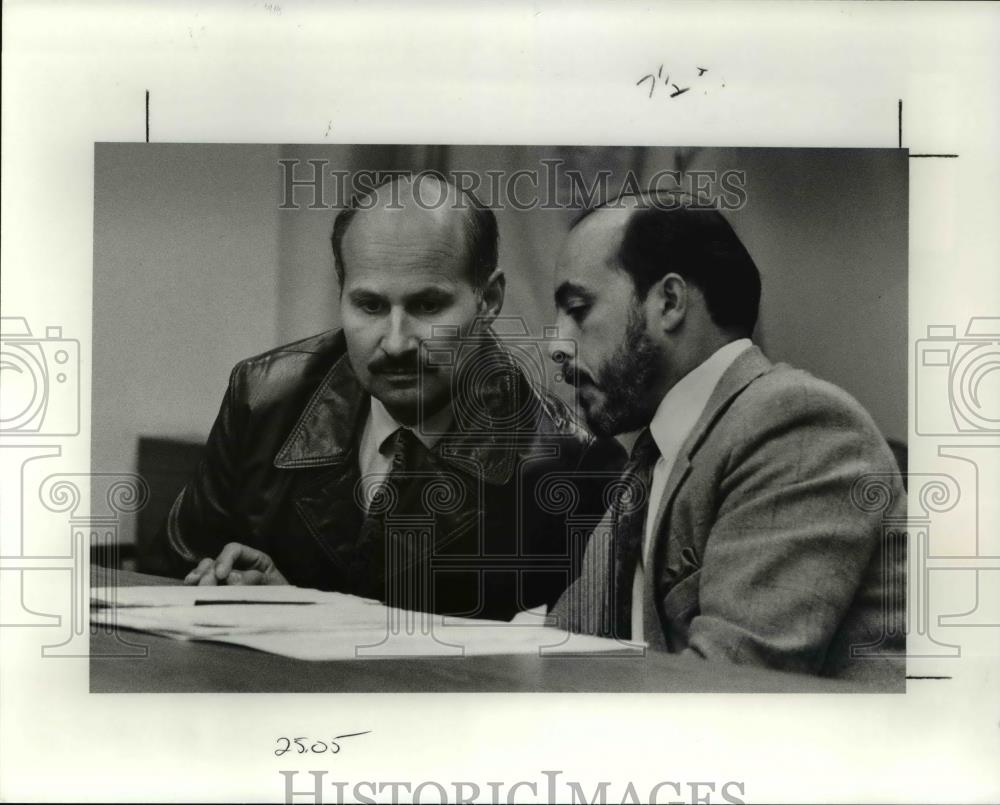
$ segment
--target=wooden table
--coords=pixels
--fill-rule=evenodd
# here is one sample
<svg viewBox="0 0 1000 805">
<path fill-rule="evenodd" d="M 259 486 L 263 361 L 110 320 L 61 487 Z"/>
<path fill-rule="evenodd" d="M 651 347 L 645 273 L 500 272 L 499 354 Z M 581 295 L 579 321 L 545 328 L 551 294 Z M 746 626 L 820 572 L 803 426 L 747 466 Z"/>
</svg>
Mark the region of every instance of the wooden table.
<svg viewBox="0 0 1000 805">
<path fill-rule="evenodd" d="M 319 662 L 297 660 L 228 644 L 179 640 L 123 629 L 114 632 L 93 626 L 91 636 L 90 689 L 92 693 L 137 692 L 669 692 L 881 692 L 839 681 L 718 664 L 651 651 L 643 657 L 586 656 L 582 657 L 497 656 L 461 658 L 397 659 L 359 659 Z M 180 583 L 176 580 L 118 570 L 117 583 L 122 586 Z M 113 571 L 96 569 L 103 577 L 94 583 L 106 584 Z"/>
</svg>

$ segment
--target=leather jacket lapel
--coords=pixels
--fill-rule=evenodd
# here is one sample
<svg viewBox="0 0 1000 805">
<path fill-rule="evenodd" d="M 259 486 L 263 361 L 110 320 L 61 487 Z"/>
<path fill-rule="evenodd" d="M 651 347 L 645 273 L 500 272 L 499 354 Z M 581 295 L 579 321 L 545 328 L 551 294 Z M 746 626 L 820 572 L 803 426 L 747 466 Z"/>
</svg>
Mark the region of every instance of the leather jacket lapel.
<svg viewBox="0 0 1000 805">
<path fill-rule="evenodd" d="M 275 458 L 275 468 L 296 471 L 292 480 L 294 508 L 326 556 L 349 578 L 362 573 L 356 543 L 366 516 L 356 493 L 358 479 L 357 446 L 371 399 L 361 386 L 344 351 L 336 361 L 309 400 Z M 478 495 L 472 494 L 482 482 L 502 486 L 512 479 L 523 440 L 499 424 L 483 431 L 462 430 L 458 418 L 454 426 L 411 473 L 409 487 L 418 482 L 417 474 L 444 481 L 451 470 L 459 473 L 450 483 L 463 487 L 463 502 L 455 512 L 437 518 L 434 550 L 441 548 L 466 532 L 479 514 Z M 455 405 L 478 405 L 478 413 L 491 423 L 509 423 L 524 403 L 523 394 L 533 392 L 515 363 L 493 339 L 482 348 L 497 350 L 488 357 L 510 371 L 492 371 L 474 401 L 457 400 Z M 409 501 L 405 509 L 419 515 L 419 500 Z"/>
<path fill-rule="evenodd" d="M 281 469 L 322 466 L 342 463 L 351 452 L 368 407 L 369 397 L 360 386 L 345 352 L 335 363 L 310 399 L 294 427 L 274 459 L 274 467 Z"/>
<path fill-rule="evenodd" d="M 522 371 L 493 336 L 477 347 L 484 350 L 482 358 L 501 366 L 502 370 L 487 372 L 482 389 L 476 389 L 475 399 L 461 397 L 454 401 L 454 406 L 476 406 L 490 426 L 480 431 L 463 427 L 463 419 L 459 411 L 451 431 L 438 442 L 434 452 L 445 462 L 464 472 L 496 485 L 505 484 L 512 478 L 517 461 L 519 442 L 523 442 L 526 431 L 519 412 L 530 409 L 531 400 L 525 397 L 535 393 L 524 377 Z M 340 465 L 353 450 L 368 409 L 369 397 L 358 381 L 345 352 L 335 363 L 310 399 L 294 427 L 274 460 L 274 467 L 281 469 Z"/>
</svg>

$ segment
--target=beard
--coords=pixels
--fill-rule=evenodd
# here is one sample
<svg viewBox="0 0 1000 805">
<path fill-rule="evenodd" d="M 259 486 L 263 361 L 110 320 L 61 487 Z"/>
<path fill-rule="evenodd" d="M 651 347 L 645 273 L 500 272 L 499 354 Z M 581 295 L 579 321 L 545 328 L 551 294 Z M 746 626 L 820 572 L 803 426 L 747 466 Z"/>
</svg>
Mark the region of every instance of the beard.
<svg viewBox="0 0 1000 805">
<path fill-rule="evenodd" d="M 648 402 L 649 389 L 656 378 L 660 351 L 645 332 L 645 323 L 640 312 L 635 307 L 631 312 L 623 341 L 594 380 L 602 396 L 589 405 L 584 405 L 586 418 L 592 431 L 598 436 L 611 436 L 636 430 L 648 425 L 654 412 Z"/>
</svg>

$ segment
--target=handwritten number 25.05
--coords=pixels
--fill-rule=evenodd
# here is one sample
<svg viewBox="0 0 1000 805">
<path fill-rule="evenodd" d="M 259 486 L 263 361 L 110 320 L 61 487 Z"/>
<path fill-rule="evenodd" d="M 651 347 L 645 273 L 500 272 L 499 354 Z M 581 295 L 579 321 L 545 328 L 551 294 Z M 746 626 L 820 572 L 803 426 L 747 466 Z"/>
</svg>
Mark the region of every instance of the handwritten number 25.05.
<svg viewBox="0 0 1000 805">
<path fill-rule="evenodd" d="M 279 757 L 292 750 L 294 744 L 297 754 L 320 754 L 327 753 L 336 754 L 341 751 L 341 745 L 337 742 L 342 739 L 367 734 L 367 732 L 363 732 L 346 734 L 337 736 L 328 743 L 321 740 L 311 741 L 304 737 L 289 738 L 281 737 L 277 739 L 278 747 L 274 751 L 275 756 Z"/>
</svg>

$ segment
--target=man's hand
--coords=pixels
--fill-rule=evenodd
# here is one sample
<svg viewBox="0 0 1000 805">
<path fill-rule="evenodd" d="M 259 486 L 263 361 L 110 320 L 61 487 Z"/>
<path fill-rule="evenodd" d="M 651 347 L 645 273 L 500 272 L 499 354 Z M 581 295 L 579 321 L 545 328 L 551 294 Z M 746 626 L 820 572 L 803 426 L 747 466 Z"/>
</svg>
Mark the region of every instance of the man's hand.
<svg viewBox="0 0 1000 805">
<path fill-rule="evenodd" d="M 216 559 L 205 558 L 184 578 L 184 584 L 201 586 L 222 585 L 285 585 L 289 583 L 275 566 L 272 559 L 266 553 L 238 543 L 230 543 L 225 546 Z"/>
</svg>

